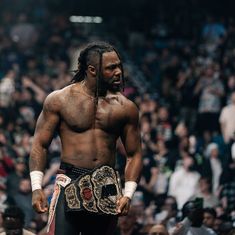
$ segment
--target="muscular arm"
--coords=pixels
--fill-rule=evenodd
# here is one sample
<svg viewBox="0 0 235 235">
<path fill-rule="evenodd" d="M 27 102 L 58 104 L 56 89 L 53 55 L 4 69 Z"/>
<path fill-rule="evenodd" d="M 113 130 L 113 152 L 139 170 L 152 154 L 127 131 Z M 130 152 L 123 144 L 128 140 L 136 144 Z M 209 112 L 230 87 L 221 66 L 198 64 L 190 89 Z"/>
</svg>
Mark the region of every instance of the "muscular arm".
<svg viewBox="0 0 235 235">
<path fill-rule="evenodd" d="M 124 196 L 120 198 L 117 202 L 117 210 L 120 215 L 125 215 L 128 213 L 130 206 L 130 201 L 133 195 L 136 188 L 136 184 L 139 180 L 142 168 L 142 163 L 141 144 L 139 126 L 139 116 L 137 107 L 128 100 L 125 109 L 127 114 L 126 118 L 126 122 L 122 131 L 121 138 L 125 148 L 127 156 L 125 171 L 125 183 Z"/>
<path fill-rule="evenodd" d="M 57 92 L 53 92 L 46 98 L 44 102 L 43 109 L 37 121 L 36 127 L 31 150 L 29 163 L 30 171 L 35 171 L 35 170 L 43 172 L 45 168 L 46 162 L 47 153 L 47 149 L 50 144 L 54 134 L 54 132 L 59 122 L 59 102 L 57 96 Z"/>
<path fill-rule="evenodd" d="M 141 173 L 142 167 L 141 143 L 139 125 L 139 116 L 137 107 L 132 103 L 129 100 L 129 102 L 126 109 L 128 113 L 127 121 L 123 129 L 123 131 L 121 137 L 123 143 L 127 154 L 127 160 L 125 170 L 125 181 L 133 181 L 138 182 Z"/>
</svg>

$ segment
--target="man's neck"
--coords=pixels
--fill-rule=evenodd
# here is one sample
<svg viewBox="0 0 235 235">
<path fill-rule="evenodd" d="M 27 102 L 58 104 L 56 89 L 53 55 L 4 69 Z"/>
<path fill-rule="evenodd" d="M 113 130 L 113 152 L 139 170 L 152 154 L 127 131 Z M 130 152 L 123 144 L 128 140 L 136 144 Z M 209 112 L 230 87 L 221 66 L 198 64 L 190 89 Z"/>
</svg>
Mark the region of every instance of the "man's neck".
<svg viewBox="0 0 235 235">
<path fill-rule="evenodd" d="M 81 83 L 82 88 L 85 93 L 90 96 L 95 97 L 96 93 L 96 84 L 94 84 L 90 82 L 88 81 L 90 80 L 83 80 Z"/>
<path fill-rule="evenodd" d="M 97 84 L 95 80 L 95 83 L 94 80 L 92 81 L 88 79 L 81 81 L 82 88 L 86 94 L 88 94 L 90 96 L 95 98 L 96 96 L 97 95 L 103 97 L 107 95 L 107 89 L 103 89 L 102 90 L 103 86 L 98 87 L 99 88 L 98 90 L 98 94 L 96 94 L 97 90 Z"/>
</svg>

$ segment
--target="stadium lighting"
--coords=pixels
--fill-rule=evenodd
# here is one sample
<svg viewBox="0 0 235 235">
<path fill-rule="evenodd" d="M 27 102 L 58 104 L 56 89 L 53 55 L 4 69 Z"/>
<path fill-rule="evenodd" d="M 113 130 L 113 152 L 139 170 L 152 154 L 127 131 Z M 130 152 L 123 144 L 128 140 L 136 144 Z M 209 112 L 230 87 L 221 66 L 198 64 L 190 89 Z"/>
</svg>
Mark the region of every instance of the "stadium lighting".
<svg viewBox="0 0 235 235">
<path fill-rule="evenodd" d="M 99 16 L 70 16 L 69 18 L 70 22 L 75 23 L 101 23 L 103 22 L 103 18 Z"/>
</svg>

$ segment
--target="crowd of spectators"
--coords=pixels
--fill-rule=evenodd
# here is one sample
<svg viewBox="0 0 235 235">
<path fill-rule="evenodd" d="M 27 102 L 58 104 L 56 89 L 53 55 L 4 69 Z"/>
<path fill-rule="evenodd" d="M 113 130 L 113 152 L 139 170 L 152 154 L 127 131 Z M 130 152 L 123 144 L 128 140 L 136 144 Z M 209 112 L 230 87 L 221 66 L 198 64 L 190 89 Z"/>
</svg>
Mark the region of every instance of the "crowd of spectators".
<svg viewBox="0 0 235 235">
<path fill-rule="evenodd" d="M 203 197 L 204 218 L 202 226 L 212 229 L 219 235 L 234 234 L 235 218 L 235 127 L 233 119 L 235 112 L 235 23 L 233 19 L 223 20 L 209 17 L 204 20 L 198 34 L 186 37 L 169 34 L 171 26 L 162 22 L 155 25 L 149 33 L 130 31 L 128 35 L 128 41 L 124 47 L 126 53 L 143 73 L 150 88 L 145 94 L 140 94 L 132 82 L 134 78 L 123 62 L 128 81 L 124 93 L 138 105 L 140 112 L 140 122 L 144 168 L 137 191 L 132 201 L 132 207 L 128 216 L 119 218 L 118 235 L 157 234 L 181 234 L 177 230 L 183 217 L 183 208 L 188 201 Z M 71 24 L 64 15 L 48 15 L 46 8 L 40 7 L 30 14 L 23 12 L 16 14 L 9 11 L 1 12 L 0 37 L 0 210 L 1 214 L 10 205 L 18 205 L 25 213 L 25 228 L 42 235 L 47 221 L 47 214 L 39 215 L 34 212 L 31 205 L 31 189 L 28 168 L 28 159 L 36 121 L 45 98 L 51 91 L 61 88 L 69 84 L 73 76 L 72 70 L 75 70 L 79 51 L 82 45 L 90 41 L 107 39 L 101 28 Z M 56 135 L 50 146 L 43 187 L 50 203 L 55 176 L 60 164 L 60 140 Z M 125 151 L 122 145 L 118 142 L 117 167 L 123 177 L 125 159 Z"/>
</svg>

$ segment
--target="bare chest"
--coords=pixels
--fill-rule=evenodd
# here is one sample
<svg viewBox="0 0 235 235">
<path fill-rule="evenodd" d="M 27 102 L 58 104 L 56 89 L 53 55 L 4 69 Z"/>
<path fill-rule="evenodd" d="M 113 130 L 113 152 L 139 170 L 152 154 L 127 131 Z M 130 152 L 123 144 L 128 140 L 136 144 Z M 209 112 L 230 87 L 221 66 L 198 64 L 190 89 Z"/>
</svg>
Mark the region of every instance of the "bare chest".
<svg viewBox="0 0 235 235">
<path fill-rule="evenodd" d="M 61 110 L 61 117 L 66 126 L 76 132 L 83 132 L 93 128 L 101 129 L 107 132 L 111 132 L 115 133 L 119 131 L 123 124 L 125 120 L 125 113 L 124 106 L 115 99 L 109 99 L 99 98 L 97 105 L 95 102 L 95 100 L 88 97 L 83 97 L 78 100 L 71 99 L 65 106 L 63 110 Z"/>
</svg>

